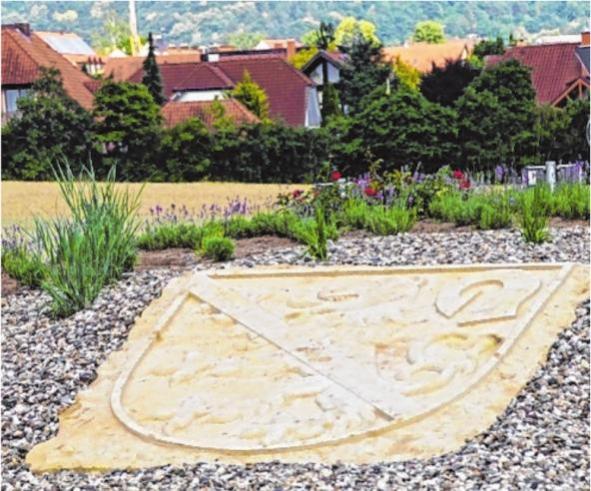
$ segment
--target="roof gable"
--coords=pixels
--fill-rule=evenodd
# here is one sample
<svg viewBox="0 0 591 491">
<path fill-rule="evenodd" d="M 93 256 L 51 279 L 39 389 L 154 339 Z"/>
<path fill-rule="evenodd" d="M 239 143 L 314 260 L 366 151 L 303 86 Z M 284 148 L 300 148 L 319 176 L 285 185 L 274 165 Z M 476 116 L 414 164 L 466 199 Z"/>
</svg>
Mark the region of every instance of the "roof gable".
<svg viewBox="0 0 591 491">
<path fill-rule="evenodd" d="M 34 32 L 27 36 L 18 29 L 10 26 L 2 26 L 2 85 L 30 85 L 38 78 L 40 67 L 55 68 L 59 70 L 61 74 L 65 91 L 68 95 L 86 109 L 92 109 L 93 95 L 87 85 L 92 79 L 72 65 L 66 58 L 55 51 L 38 36 Z"/>
<path fill-rule="evenodd" d="M 210 129 L 213 127 L 215 120 L 212 108 L 214 101 L 198 101 L 184 102 L 170 101 L 162 109 L 162 113 L 165 125 L 168 127 L 172 127 L 192 117 L 200 119 Z M 223 106 L 225 113 L 225 117 L 228 117 L 237 124 L 256 123 L 261 122 L 258 118 L 239 102 L 234 99 L 221 99 L 217 101 Z"/>
<path fill-rule="evenodd" d="M 536 94 L 537 103 L 550 104 L 555 102 L 573 82 L 582 76 L 583 67 L 576 54 L 577 43 L 558 43 L 541 45 L 523 46 L 510 48 L 502 55 L 487 59 L 487 65 L 491 66 L 497 63 L 514 59 L 531 68 L 531 78 Z"/>
<path fill-rule="evenodd" d="M 383 49 L 384 59 L 388 61 L 393 61 L 400 56 L 401 60 L 417 69 L 422 73 L 426 73 L 430 71 L 434 64 L 439 67 L 444 66 L 448 59 L 454 61 L 462 58 L 463 54 L 471 52 L 475 43 L 471 40 L 451 40 L 444 43 L 438 44 L 434 44 L 422 42 L 412 43 L 408 45 L 402 46 L 387 47 Z"/>
</svg>

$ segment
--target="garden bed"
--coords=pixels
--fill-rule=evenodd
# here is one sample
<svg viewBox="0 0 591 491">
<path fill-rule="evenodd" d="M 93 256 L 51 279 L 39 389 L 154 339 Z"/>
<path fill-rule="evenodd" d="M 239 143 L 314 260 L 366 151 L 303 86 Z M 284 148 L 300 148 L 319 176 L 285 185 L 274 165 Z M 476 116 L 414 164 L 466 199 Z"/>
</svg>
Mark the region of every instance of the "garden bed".
<svg viewBox="0 0 591 491">
<path fill-rule="evenodd" d="M 32 475 L 24 463 L 24 457 L 32 446 L 56 434 L 58 412 L 73 403 L 75 395 L 95 379 L 97 369 L 109 354 L 123 345 L 133 321 L 178 271 L 160 269 L 128 273 L 123 279 L 104 291 L 91 306 L 66 319 L 52 320 L 49 316 L 49 298 L 39 290 L 25 289 L 5 299 L 2 322 L 3 374 L 3 478 L 6 489 L 69 489 L 73 487 L 167 489 L 183 487 L 250 488 L 273 488 L 284 485 L 354 489 L 366 489 L 421 486 L 471 488 L 495 485 L 504 489 L 525 487 L 587 489 L 589 380 L 589 303 L 584 303 L 577 311 L 577 320 L 556 340 L 546 363 L 492 427 L 455 452 L 427 460 L 371 465 L 338 465 L 265 463 L 247 466 L 201 464 L 93 474 L 65 471 L 52 474 Z M 344 237 L 331 247 L 331 263 L 388 265 L 397 264 L 444 264 L 481 262 L 570 261 L 588 264 L 589 240 L 588 228 L 552 229 L 553 241 L 542 245 L 525 244 L 517 231 L 416 234 L 402 234 L 391 237 Z M 234 260 L 233 266 L 307 262 L 302 246 L 282 248 Z"/>
</svg>

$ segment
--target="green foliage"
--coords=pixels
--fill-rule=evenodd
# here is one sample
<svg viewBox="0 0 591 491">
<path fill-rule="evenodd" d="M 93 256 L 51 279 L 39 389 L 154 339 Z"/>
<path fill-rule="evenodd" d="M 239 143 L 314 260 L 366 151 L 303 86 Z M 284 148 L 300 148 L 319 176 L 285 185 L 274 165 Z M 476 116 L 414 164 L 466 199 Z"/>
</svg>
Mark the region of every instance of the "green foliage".
<svg viewBox="0 0 591 491">
<path fill-rule="evenodd" d="M 341 46 L 341 50 L 348 55 L 348 62 L 341 71 L 340 78 L 340 95 L 343 105 L 348 106 L 352 114 L 363 108 L 362 99 L 380 86 L 384 87 L 391 74 L 391 67 L 382 61 L 382 52 L 381 45 L 377 44 L 358 33 L 352 39 L 350 45 Z"/>
<path fill-rule="evenodd" d="M 337 118 L 329 123 L 328 130 L 335 140 L 332 149 L 335 161 L 339 163 L 339 168 L 349 175 L 359 175 L 366 171 L 371 163 L 377 160 L 381 161 L 383 171 L 390 171 L 411 164 L 423 163 L 423 171 L 432 172 L 453 160 L 456 153 L 456 117 L 454 111 L 428 101 L 418 92 L 400 89 L 388 96 L 377 91 L 364 101 L 364 109 L 350 118 Z"/>
<path fill-rule="evenodd" d="M 557 28 L 560 34 L 579 32 L 588 26 L 589 6 L 586 2 L 371 2 L 291 2 L 287 5 L 283 2 L 254 2 L 245 4 L 237 2 L 178 2 L 174 3 L 152 2 L 135 2 L 142 31 L 161 32 L 164 28 L 169 42 L 177 44 L 208 45 L 228 38 L 230 34 L 238 32 L 263 32 L 270 37 L 300 37 L 311 28 L 308 19 L 342 18 L 348 16 L 365 19 L 376 23 L 379 35 L 385 44 L 400 44 L 411 35 L 416 22 L 426 19 L 435 19 L 445 25 L 446 34 L 450 37 L 465 38 L 468 34 L 476 32 L 481 36 L 488 37 L 500 35 L 506 39 L 515 26 L 525 26 L 530 33 Z M 72 30 L 86 38 L 103 24 L 105 7 L 124 23 L 128 17 L 128 2 L 100 2 L 74 1 L 65 3 L 61 2 L 6 2 L 2 4 L 3 23 L 30 21 L 38 30 Z M 73 9 L 78 15 L 77 22 L 62 21 L 52 15 Z"/>
<path fill-rule="evenodd" d="M 242 78 L 230 92 L 230 95 L 241 103 L 262 121 L 268 120 L 269 115 L 269 105 L 266 93 L 257 83 L 252 80 L 249 72 L 245 70 Z"/>
<path fill-rule="evenodd" d="M 159 250 L 169 248 L 188 248 L 195 249 L 200 246 L 203 235 L 203 229 L 197 225 L 192 223 L 163 223 L 156 225 L 149 225 L 139 236 L 137 240 L 137 246 L 142 249 L 147 250 Z"/>
<path fill-rule="evenodd" d="M 198 181 L 208 177 L 211 164 L 211 142 L 212 136 L 202 121 L 196 118 L 190 118 L 169 129 L 163 130 L 162 142 L 160 152 L 160 162 L 165 162 L 167 180 L 173 182 L 189 182 Z"/>
<path fill-rule="evenodd" d="M 114 168 L 109 174 L 105 183 L 99 185 L 92 170 L 86 170 L 77 180 L 68 166 L 65 171 L 59 170 L 57 176 L 62 196 L 71 214 L 71 220 L 59 219 L 48 222 L 36 219 L 36 239 L 41 246 L 43 255 L 47 262 L 47 271 L 41 287 L 52 297 L 52 311 L 59 316 L 67 316 L 89 305 L 98 295 L 104 286 L 120 278 L 123 272 L 131 268 L 136 258 L 135 235 L 138 225 L 135 214 L 139 206 L 139 193 L 134 196 L 127 191 L 115 190 Z"/>
<path fill-rule="evenodd" d="M 312 182 L 320 171 L 322 163 L 328 159 L 330 135 L 323 129 L 294 128 L 277 124 L 254 124 L 232 129 L 221 129 L 212 135 L 209 177 L 214 180 L 249 182 Z"/>
<path fill-rule="evenodd" d="M 417 219 L 416 209 L 408 209 L 404 206 L 400 204 L 388 207 L 380 205 L 370 205 L 366 201 L 359 199 L 349 199 L 345 203 L 339 216 L 339 223 L 343 226 L 354 229 L 363 229 L 371 232 L 377 235 L 390 235 L 408 231 L 412 229 Z"/>
<path fill-rule="evenodd" d="M 505 50 L 505 45 L 502 37 L 498 36 L 494 40 L 490 39 L 485 39 L 480 41 L 474 48 L 472 54 L 471 63 L 479 67 L 483 67 L 484 63 L 484 57 L 491 55 L 500 55 L 504 54 Z"/>
<path fill-rule="evenodd" d="M 235 247 L 234 243 L 230 238 L 215 236 L 207 236 L 203 238 L 202 249 L 202 255 L 215 261 L 225 261 L 230 259 L 234 256 Z"/>
<path fill-rule="evenodd" d="M 334 40 L 337 46 L 341 47 L 346 46 L 351 46 L 361 37 L 372 46 L 381 46 L 381 42 L 376 33 L 377 30 L 375 24 L 366 20 L 358 20 L 353 17 L 344 17 L 341 21 L 334 32 Z"/>
<path fill-rule="evenodd" d="M 421 73 L 416 68 L 405 62 L 398 56 L 394 62 L 393 69 L 400 87 L 410 90 L 418 90 L 419 86 L 421 83 Z"/>
<path fill-rule="evenodd" d="M 333 225 L 328 225 L 326 221 L 325 214 L 321 207 L 315 209 L 315 219 L 299 219 L 291 223 L 290 230 L 290 234 L 299 241 L 307 245 L 307 252 L 314 258 L 321 260 L 326 260 L 328 256 L 328 252 L 327 241 L 331 232 L 326 228 Z"/>
<path fill-rule="evenodd" d="M 97 121 L 96 126 L 96 136 L 98 141 L 104 144 L 105 151 L 103 168 L 109 169 L 113 162 L 117 162 L 120 174 L 128 180 L 163 180 L 164 176 L 162 169 L 158 168 L 155 161 L 160 144 L 161 132 L 161 123 L 160 108 L 154 101 L 146 85 L 127 82 L 114 82 L 109 80 L 104 83 L 95 95 L 95 103 L 94 115 Z"/>
<path fill-rule="evenodd" d="M 464 93 L 456 102 L 458 117 L 459 140 L 462 144 L 462 163 L 470 167 L 481 169 L 492 169 L 501 162 L 514 166 L 520 162 L 519 144 L 523 133 L 533 127 L 534 117 L 534 91 L 531 81 L 529 69 L 514 59 L 497 65 L 482 72 L 466 89 Z"/>
<path fill-rule="evenodd" d="M 321 112 L 322 120 L 322 125 L 324 126 L 328 123 L 329 119 L 333 117 L 342 115 L 342 112 L 338 92 L 332 84 L 328 83 L 323 88 L 322 96 L 323 95 Z"/>
<path fill-rule="evenodd" d="M 445 43 L 444 27 L 441 23 L 429 20 L 418 22 L 415 26 L 413 37 L 413 41 L 418 42 L 424 42 L 432 44 Z"/>
<path fill-rule="evenodd" d="M 567 219 L 588 219 L 590 212 L 590 194 L 591 190 L 588 184 L 577 183 L 575 184 L 560 184 L 556 187 L 553 198 L 552 214 Z"/>
<path fill-rule="evenodd" d="M 42 68 L 40 77 L 33 85 L 29 94 L 17 101 L 19 113 L 11 118 L 2 129 L 2 167 L 4 179 L 31 180 L 47 180 L 52 178 L 51 166 L 52 162 L 65 159 L 78 162 L 88 160 L 93 150 L 93 138 L 92 133 L 93 121 L 91 115 L 68 97 L 64 89 L 60 73 L 55 69 Z"/>
<path fill-rule="evenodd" d="M 155 103 L 161 106 L 166 100 L 163 93 L 162 82 L 158 65 L 156 59 L 154 48 L 152 33 L 150 32 L 148 37 L 149 49 L 148 54 L 143 64 L 144 76 L 143 74 L 142 82 L 148 89 Z"/>
<path fill-rule="evenodd" d="M 236 47 L 240 50 L 244 50 L 253 49 L 261 40 L 265 38 L 265 34 L 258 32 L 246 32 L 242 31 L 233 33 L 228 36 L 228 43 Z"/>
<path fill-rule="evenodd" d="M 549 202 L 548 195 L 548 190 L 542 186 L 536 186 L 530 191 L 522 193 L 520 197 L 519 221 L 522 235 L 526 242 L 537 244 L 542 243 L 550 239 L 550 235 L 548 229 L 549 214 L 548 213 Z"/>
<path fill-rule="evenodd" d="M 512 225 L 513 217 L 513 212 L 509 201 L 509 197 L 508 193 L 502 193 L 500 194 L 494 194 L 487 199 L 480 208 L 480 214 L 478 224 L 478 228 L 483 230 L 508 228 Z"/>
<path fill-rule="evenodd" d="M 474 68 L 471 64 L 461 60 L 446 60 L 446 64 L 442 67 L 434 65 L 431 71 L 423 76 L 420 87 L 421 92 L 429 101 L 441 104 L 445 106 L 452 106 L 455 101 L 463 94 L 466 88 L 474 79 L 479 74 L 479 70 Z"/>
<path fill-rule="evenodd" d="M 32 251 L 24 245 L 19 245 L 13 248 L 2 248 L 1 261 L 2 271 L 26 286 L 33 287 L 39 287 L 42 283 L 46 274 L 46 267 L 40 255 L 34 251 Z"/>
<path fill-rule="evenodd" d="M 563 146 L 570 149 L 569 157 L 572 158 L 574 156 L 579 159 L 589 159 L 589 143 L 586 136 L 588 133 L 587 125 L 591 118 L 591 110 L 588 97 L 580 100 L 569 101 L 564 109 L 569 116 L 569 124 L 563 136 Z"/>
</svg>

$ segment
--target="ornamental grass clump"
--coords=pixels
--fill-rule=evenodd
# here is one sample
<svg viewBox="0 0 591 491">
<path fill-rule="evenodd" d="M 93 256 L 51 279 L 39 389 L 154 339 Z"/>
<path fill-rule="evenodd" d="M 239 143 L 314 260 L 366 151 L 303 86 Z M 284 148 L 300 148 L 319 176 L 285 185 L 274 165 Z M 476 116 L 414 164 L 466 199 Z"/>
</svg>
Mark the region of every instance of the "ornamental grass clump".
<svg viewBox="0 0 591 491">
<path fill-rule="evenodd" d="M 512 225 L 513 215 L 511 207 L 510 198 L 508 193 L 496 193 L 486 197 L 480 208 L 479 213 L 478 228 L 484 230 L 508 228 Z"/>
<path fill-rule="evenodd" d="M 133 195 L 128 190 L 117 190 L 115 184 L 115 169 L 111 169 L 104 183 L 97 182 L 92 168 L 85 168 L 77 180 L 69 167 L 59 169 L 54 173 L 61 192 L 71 214 L 71 218 L 48 221 L 37 219 L 35 223 L 35 235 L 40 245 L 47 270 L 41 287 L 52 297 L 52 310 L 56 316 L 66 316 L 88 306 L 98 295 L 103 287 L 120 278 L 124 271 L 131 269 L 136 259 L 136 243 L 135 236 L 139 223 L 136 218 L 141 191 Z"/>
<path fill-rule="evenodd" d="M 590 208 L 590 185 L 581 183 L 565 183 L 557 186 L 554 195 L 552 210 L 554 215 L 567 219 L 585 219 L 589 218 Z"/>
<path fill-rule="evenodd" d="M 526 242 L 537 244 L 542 243 L 550 239 L 548 228 L 549 217 L 547 205 L 547 195 L 544 186 L 536 186 L 533 190 L 523 193 L 520 202 L 519 218 L 522 235 Z"/>
</svg>

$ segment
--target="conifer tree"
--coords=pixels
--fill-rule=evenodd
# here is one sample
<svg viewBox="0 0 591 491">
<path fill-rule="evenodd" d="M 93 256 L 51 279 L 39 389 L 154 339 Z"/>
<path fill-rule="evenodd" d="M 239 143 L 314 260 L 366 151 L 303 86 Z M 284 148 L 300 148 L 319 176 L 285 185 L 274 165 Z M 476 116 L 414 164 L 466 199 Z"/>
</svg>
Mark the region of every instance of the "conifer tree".
<svg viewBox="0 0 591 491">
<path fill-rule="evenodd" d="M 267 96 L 264 90 L 257 83 L 253 81 L 249 72 L 245 70 L 241 81 L 237 83 L 234 89 L 230 92 L 230 96 L 242 103 L 245 107 L 263 121 L 268 119 L 269 107 Z"/>
<path fill-rule="evenodd" d="M 155 57 L 153 39 L 152 33 L 150 32 L 148 37 L 149 51 L 147 56 L 143 64 L 144 75 L 142 81 L 142 82 L 148 89 L 154 100 L 158 105 L 162 105 L 165 101 L 165 98 L 163 94 L 162 82 L 158 65 Z"/>
<path fill-rule="evenodd" d="M 332 84 L 329 83 L 324 86 L 322 96 L 322 110 L 321 108 L 322 124 L 323 126 L 328 122 L 329 118 L 340 115 L 342 114 L 340 102 L 338 92 Z"/>
</svg>

